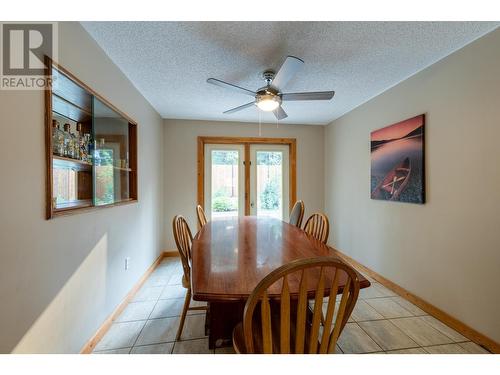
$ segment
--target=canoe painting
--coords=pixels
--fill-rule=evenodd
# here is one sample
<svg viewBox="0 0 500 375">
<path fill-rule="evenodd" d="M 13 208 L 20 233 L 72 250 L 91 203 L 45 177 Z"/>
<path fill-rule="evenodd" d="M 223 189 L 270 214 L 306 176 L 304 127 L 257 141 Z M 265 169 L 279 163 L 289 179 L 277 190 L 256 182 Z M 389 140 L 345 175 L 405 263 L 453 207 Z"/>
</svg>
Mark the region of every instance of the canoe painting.
<svg viewBox="0 0 500 375">
<path fill-rule="evenodd" d="M 371 133 L 371 199 L 424 204 L 425 200 L 424 146 L 424 115 L 420 115 L 375 131 Z"/>
<path fill-rule="evenodd" d="M 379 184 L 372 193 L 372 198 L 377 199 L 397 200 L 400 195 L 404 190 L 408 183 L 411 172 L 411 164 L 409 158 L 405 158 L 404 160 L 393 168 Z"/>
</svg>

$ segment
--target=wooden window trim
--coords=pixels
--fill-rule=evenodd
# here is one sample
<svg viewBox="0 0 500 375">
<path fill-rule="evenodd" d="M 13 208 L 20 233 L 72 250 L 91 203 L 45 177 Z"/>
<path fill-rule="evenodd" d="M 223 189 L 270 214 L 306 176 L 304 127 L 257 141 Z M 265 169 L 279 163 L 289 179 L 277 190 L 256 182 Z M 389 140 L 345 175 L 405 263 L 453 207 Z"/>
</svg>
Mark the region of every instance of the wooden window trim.
<svg viewBox="0 0 500 375">
<path fill-rule="evenodd" d="M 297 147 L 295 138 L 270 138 L 248 137 L 224 137 L 198 136 L 197 141 L 198 142 L 197 151 L 198 158 L 197 163 L 197 202 L 204 208 L 204 190 L 205 170 L 204 166 L 205 162 L 205 144 L 242 144 L 245 148 L 244 154 L 245 158 L 245 215 L 250 215 L 250 162 L 250 145 L 255 144 L 264 144 L 289 145 L 289 183 L 290 187 L 289 198 L 289 207 L 292 208 L 296 201 L 296 159 Z"/>
</svg>

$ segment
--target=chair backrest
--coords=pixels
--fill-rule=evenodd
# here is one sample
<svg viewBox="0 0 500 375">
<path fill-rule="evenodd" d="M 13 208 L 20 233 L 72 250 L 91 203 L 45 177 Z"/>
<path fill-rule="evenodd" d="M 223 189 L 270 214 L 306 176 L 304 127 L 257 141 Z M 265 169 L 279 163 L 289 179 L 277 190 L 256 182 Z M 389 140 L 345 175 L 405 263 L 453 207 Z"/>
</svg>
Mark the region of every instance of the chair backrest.
<svg viewBox="0 0 500 375">
<path fill-rule="evenodd" d="M 294 205 L 290 213 L 290 216 L 289 223 L 296 226 L 300 228 L 302 223 L 305 208 L 302 200 L 298 200 Z"/>
<path fill-rule="evenodd" d="M 191 249 L 193 237 L 188 224 L 184 217 L 181 215 L 176 215 L 173 220 L 173 231 L 174 237 L 180 256 L 186 281 L 190 282 L 191 253 Z"/>
<path fill-rule="evenodd" d="M 309 353 L 333 353 L 338 339 L 355 305 L 359 292 L 359 282 L 356 272 L 349 266 L 334 257 L 320 257 L 308 259 L 299 259 L 278 268 L 265 277 L 256 287 L 247 300 L 244 311 L 243 328 L 246 353 L 292 353 L 296 354 Z M 314 311 L 308 315 L 309 299 L 315 299 Z M 331 296 L 328 300 L 326 314 L 323 310 L 323 300 L 324 296 Z M 340 303 L 335 302 L 338 292 L 342 293 Z M 323 333 L 319 331 L 324 312 Z M 310 296 L 311 284 L 315 289 L 314 296 Z M 260 314 L 260 326 L 255 330 L 253 324 L 257 325 Z M 294 285 L 296 293 L 292 293 L 290 285 Z M 253 316 L 259 303 L 261 309 Z M 262 335 L 262 340 L 256 339 L 258 334 Z"/>
<path fill-rule="evenodd" d="M 201 205 L 197 205 L 196 209 L 197 213 L 198 222 L 200 226 L 200 228 L 207 224 L 208 221 L 206 216 L 204 210 Z"/>
<path fill-rule="evenodd" d="M 329 221 L 326 215 L 319 213 L 313 213 L 307 220 L 304 227 L 304 231 L 314 237 L 318 240 L 326 244 L 328 239 L 329 233 Z"/>
</svg>

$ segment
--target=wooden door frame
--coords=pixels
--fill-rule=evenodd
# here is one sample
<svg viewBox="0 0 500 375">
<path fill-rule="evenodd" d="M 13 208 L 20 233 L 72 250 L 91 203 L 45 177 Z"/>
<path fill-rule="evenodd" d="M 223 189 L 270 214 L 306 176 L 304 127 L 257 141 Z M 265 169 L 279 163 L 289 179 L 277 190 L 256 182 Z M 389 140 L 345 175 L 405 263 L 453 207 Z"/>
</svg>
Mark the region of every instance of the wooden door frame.
<svg viewBox="0 0 500 375">
<path fill-rule="evenodd" d="M 253 144 L 265 144 L 288 145 L 289 149 L 289 208 L 293 207 L 296 201 L 296 138 L 270 138 L 248 137 L 226 137 L 198 136 L 197 141 L 198 145 L 197 150 L 198 157 L 197 162 L 197 197 L 198 203 L 204 208 L 204 192 L 205 170 L 204 166 L 205 162 L 205 144 L 237 144 L 244 145 L 245 171 L 245 215 L 250 215 L 250 146 Z"/>
</svg>

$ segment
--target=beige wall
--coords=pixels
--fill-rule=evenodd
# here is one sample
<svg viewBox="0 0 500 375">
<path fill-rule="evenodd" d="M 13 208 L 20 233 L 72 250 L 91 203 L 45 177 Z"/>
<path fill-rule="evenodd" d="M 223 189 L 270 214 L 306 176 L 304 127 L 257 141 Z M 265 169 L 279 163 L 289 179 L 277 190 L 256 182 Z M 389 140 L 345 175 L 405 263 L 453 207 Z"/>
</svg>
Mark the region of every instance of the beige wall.
<svg viewBox="0 0 500 375">
<path fill-rule="evenodd" d="M 0 91 L 1 135 L 0 140 L 2 180 L 0 198 L 0 352 L 39 352 L 76 353 L 122 300 L 139 278 L 158 256 L 161 249 L 162 164 L 161 147 L 162 122 L 159 116 L 78 23 L 59 23 L 59 59 L 60 63 L 138 122 L 139 176 L 139 203 L 45 221 L 44 97 L 42 92 L 28 91 Z M 131 257 L 131 269 L 124 270 L 124 257 Z"/>
<path fill-rule="evenodd" d="M 330 240 L 338 249 L 491 338 L 500 343 L 500 295 L 498 289 L 500 282 L 500 66 L 500 30 L 491 33 L 382 94 L 329 125 L 326 130 L 325 163 L 326 178 L 325 191 L 326 211 L 334 223 Z M 370 200 L 370 135 L 371 131 L 422 113 L 426 113 L 426 152 L 427 204 L 419 205 Z"/>
<path fill-rule="evenodd" d="M 165 249 L 175 249 L 171 227 L 171 220 L 177 214 L 185 215 L 194 231 L 197 225 L 195 209 L 197 202 L 197 136 L 230 136 L 253 137 L 258 136 L 258 124 L 252 123 L 218 122 L 179 120 L 164 120 L 164 127 L 165 189 Z M 291 125 L 281 124 L 278 129 L 275 124 L 262 124 L 262 137 L 288 137 L 297 139 L 297 198 L 305 201 L 306 215 L 314 211 L 323 210 L 324 206 L 324 191 L 323 164 L 324 152 L 323 147 L 324 127 L 309 125 Z"/>
</svg>

